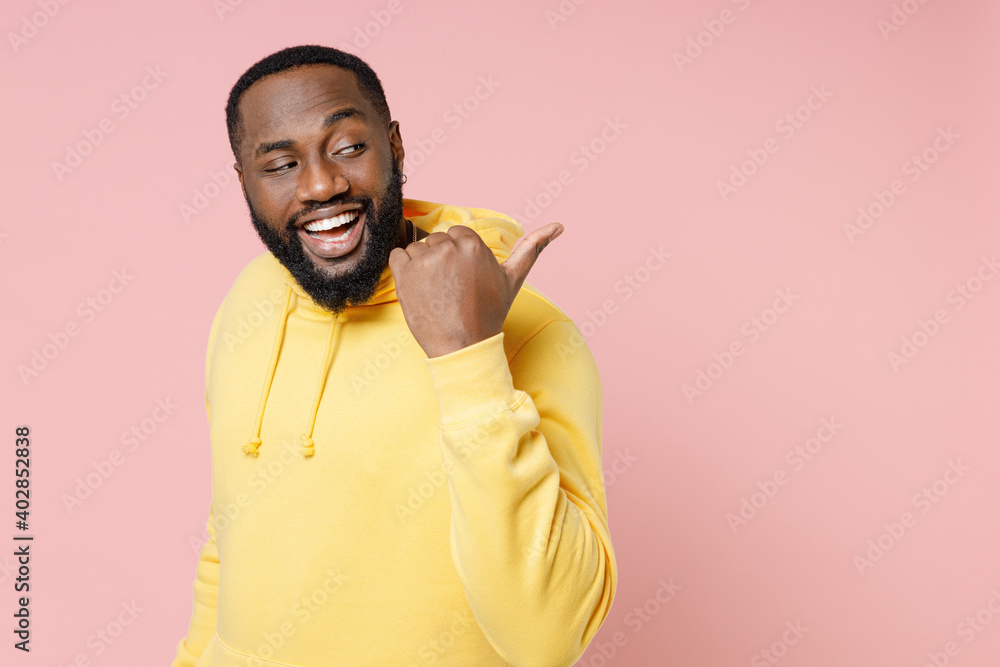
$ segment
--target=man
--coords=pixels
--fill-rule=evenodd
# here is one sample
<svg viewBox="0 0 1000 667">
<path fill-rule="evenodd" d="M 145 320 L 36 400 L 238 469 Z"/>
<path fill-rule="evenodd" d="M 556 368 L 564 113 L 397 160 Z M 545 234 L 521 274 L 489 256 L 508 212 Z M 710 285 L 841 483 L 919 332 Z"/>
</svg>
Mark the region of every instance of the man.
<svg viewBox="0 0 1000 667">
<path fill-rule="evenodd" d="M 254 226 L 269 251 L 251 261 L 235 282 L 211 324 L 206 369 L 206 401 L 212 446 L 213 497 L 194 587 L 194 608 L 188 636 L 178 643 L 174 666 L 324 665 L 570 665 L 579 658 L 609 612 L 617 582 L 601 467 L 601 386 L 593 358 L 572 320 L 524 280 L 542 248 L 563 230 L 557 223 L 541 228 L 512 246 L 524 232 L 512 219 L 493 211 L 449 206 L 402 198 L 404 152 L 399 123 L 392 120 L 379 79 L 362 60 L 334 49 L 303 45 L 277 52 L 248 69 L 231 91 L 226 119 L 238 174 Z"/>
</svg>

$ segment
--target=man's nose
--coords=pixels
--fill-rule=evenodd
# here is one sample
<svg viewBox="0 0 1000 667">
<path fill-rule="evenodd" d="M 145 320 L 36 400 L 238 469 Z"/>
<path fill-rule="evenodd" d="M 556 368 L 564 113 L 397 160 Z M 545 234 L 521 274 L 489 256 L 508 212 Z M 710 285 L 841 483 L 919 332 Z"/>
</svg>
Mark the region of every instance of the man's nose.
<svg viewBox="0 0 1000 667">
<path fill-rule="evenodd" d="M 319 201 L 324 202 L 347 191 L 350 185 L 346 177 L 334 162 L 321 161 L 311 161 L 303 166 L 298 182 L 297 197 L 300 202 Z"/>
</svg>

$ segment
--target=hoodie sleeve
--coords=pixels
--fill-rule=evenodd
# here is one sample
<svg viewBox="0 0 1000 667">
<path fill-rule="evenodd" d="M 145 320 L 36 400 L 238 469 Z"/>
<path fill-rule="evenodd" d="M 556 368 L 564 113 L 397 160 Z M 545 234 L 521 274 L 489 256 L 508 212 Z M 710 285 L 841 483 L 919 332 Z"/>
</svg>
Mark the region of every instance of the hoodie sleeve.
<svg viewBox="0 0 1000 667">
<path fill-rule="evenodd" d="M 210 505 L 207 523 L 208 540 L 201 548 L 196 569 L 196 578 L 193 585 L 193 609 L 187 636 L 180 640 L 176 648 L 176 656 L 170 667 L 194 667 L 216 630 L 218 591 L 220 561 L 217 547 L 213 513 Z M 208 338 L 205 372 L 206 391 L 205 396 L 206 415 L 210 424 L 211 414 L 208 388 L 210 384 L 212 359 L 218 328 L 228 299 L 224 299 L 213 319 Z"/>
<path fill-rule="evenodd" d="M 196 571 L 196 578 L 193 585 L 194 594 L 193 611 L 187 636 L 178 643 L 175 658 L 170 667 L 193 667 L 201 655 L 216 630 L 219 571 L 220 564 L 215 537 L 213 514 L 210 509 L 207 525 L 209 539 L 201 549 Z"/>
<path fill-rule="evenodd" d="M 617 583 L 617 569 L 609 531 L 601 459 L 602 393 L 597 366 L 577 327 L 569 320 L 554 320 L 542 327 L 506 359 L 502 333 L 446 355 L 427 359 L 440 409 L 439 430 L 451 505 L 450 541 L 453 563 L 479 625 L 497 653 L 514 666 L 570 666 L 580 657 L 610 611 Z"/>
</svg>

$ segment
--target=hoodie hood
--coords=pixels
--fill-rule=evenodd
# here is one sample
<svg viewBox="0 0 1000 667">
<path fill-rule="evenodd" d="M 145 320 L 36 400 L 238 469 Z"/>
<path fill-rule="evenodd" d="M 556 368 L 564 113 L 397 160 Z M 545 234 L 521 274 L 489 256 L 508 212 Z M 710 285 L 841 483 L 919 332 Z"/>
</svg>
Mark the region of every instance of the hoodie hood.
<svg viewBox="0 0 1000 667">
<path fill-rule="evenodd" d="M 279 261 L 273 260 L 284 280 L 285 294 L 284 304 L 280 314 L 251 437 L 241 450 L 248 455 L 257 456 L 261 444 L 260 432 L 269 393 L 284 341 L 288 317 L 296 305 L 331 321 L 330 331 L 308 422 L 301 437 L 303 456 L 308 457 L 315 453 L 315 444 L 312 438 L 316 418 L 333 358 L 334 341 L 338 327 L 347 323 L 353 310 L 397 301 L 394 278 L 388 265 L 383 270 L 373 297 L 363 304 L 348 307 L 337 316 L 315 303 Z M 491 250 L 499 263 L 506 261 L 518 239 L 524 234 L 523 228 L 509 216 L 487 209 L 459 207 L 403 198 L 403 215 L 419 228 L 430 233 L 445 232 L 454 225 L 464 225 L 474 230 Z"/>
</svg>

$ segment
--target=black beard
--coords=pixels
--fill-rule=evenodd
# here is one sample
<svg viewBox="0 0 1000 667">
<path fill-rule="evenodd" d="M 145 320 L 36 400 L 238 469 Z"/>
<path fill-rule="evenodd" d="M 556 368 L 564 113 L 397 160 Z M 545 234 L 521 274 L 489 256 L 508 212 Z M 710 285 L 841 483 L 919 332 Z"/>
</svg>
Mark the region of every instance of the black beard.
<svg viewBox="0 0 1000 667">
<path fill-rule="evenodd" d="M 287 222 L 284 236 L 280 234 L 260 216 L 246 197 L 253 225 L 264 244 L 289 272 L 301 287 L 318 305 L 331 312 L 338 313 L 350 306 L 363 304 L 374 296 L 380 277 L 388 263 L 390 253 L 396 247 L 400 221 L 403 217 L 402 192 L 402 173 L 394 162 L 392 173 L 379 199 L 381 204 L 376 207 L 371 197 L 336 198 L 314 205 Z M 325 206 L 361 203 L 365 211 L 365 237 L 355 269 L 338 278 L 330 278 L 318 270 L 303 248 L 295 222 L 304 215 Z"/>
</svg>

